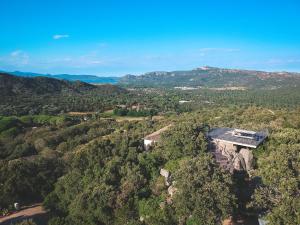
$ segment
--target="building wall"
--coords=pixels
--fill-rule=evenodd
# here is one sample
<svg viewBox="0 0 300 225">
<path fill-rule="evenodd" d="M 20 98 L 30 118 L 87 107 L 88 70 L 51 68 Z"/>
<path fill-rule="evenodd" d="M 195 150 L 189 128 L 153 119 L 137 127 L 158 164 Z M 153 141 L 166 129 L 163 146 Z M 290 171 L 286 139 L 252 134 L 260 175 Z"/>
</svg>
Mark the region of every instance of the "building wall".
<svg viewBox="0 0 300 225">
<path fill-rule="evenodd" d="M 224 156 L 228 159 L 228 162 L 232 163 L 233 168 L 237 170 L 245 170 L 249 171 L 252 169 L 253 159 L 253 155 L 252 150 L 246 147 L 238 146 L 235 145 L 230 143 L 221 141 L 213 140 L 212 143 L 213 144 L 215 149 L 217 150 Z"/>
<path fill-rule="evenodd" d="M 144 147 L 146 150 L 150 150 L 148 149 L 154 144 L 154 140 L 152 140 L 144 139 Z"/>
<path fill-rule="evenodd" d="M 236 146 L 230 143 L 221 141 L 213 140 L 214 146 L 215 144 L 216 149 L 225 154 L 227 152 L 235 152 L 236 150 Z"/>
</svg>

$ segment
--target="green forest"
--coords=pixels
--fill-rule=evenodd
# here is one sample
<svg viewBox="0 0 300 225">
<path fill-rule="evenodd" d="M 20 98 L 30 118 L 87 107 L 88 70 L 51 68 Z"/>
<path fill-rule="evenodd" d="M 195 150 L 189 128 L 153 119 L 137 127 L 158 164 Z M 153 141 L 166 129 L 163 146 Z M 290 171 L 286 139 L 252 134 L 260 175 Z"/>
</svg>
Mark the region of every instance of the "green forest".
<svg viewBox="0 0 300 225">
<path fill-rule="evenodd" d="M 37 91 L 36 87 L 45 85 L 45 81 L 40 81 L 34 86 L 21 86 L 27 90 L 20 93 L 10 92 L 15 89 L 2 85 L 0 107 L 0 214 L 4 215 L 15 210 L 14 203 L 18 202 L 22 207 L 41 202 L 49 216 L 47 223 L 51 225 L 119 225 L 123 224 L 142 225 L 208 225 L 221 224 L 227 219 L 237 220 L 243 218 L 262 218 L 272 225 L 300 225 L 300 94 L 297 88 L 292 88 L 233 90 L 214 90 L 207 88 L 192 90 L 180 90 L 172 88 L 136 88 L 96 86 L 61 81 L 48 88 L 56 90 L 51 93 Z M 253 152 L 254 158 L 254 167 L 249 173 L 242 171 L 231 172 L 219 166 L 208 147 L 207 127 L 228 127 L 259 131 L 267 128 L 269 135 L 267 140 Z M 160 141 L 147 151 L 144 147 L 143 137 L 171 124 L 172 128 L 162 133 Z M 168 185 L 160 172 L 162 168 L 171 174 L 172 186 Z M 21 224 L 39 224 L 33 220 L 24 220 Z M 11 81 L 11 86 L 18 82 L 23 80 Z M 137 104 L 142 109 L 135 109 Z"/>
</svg>

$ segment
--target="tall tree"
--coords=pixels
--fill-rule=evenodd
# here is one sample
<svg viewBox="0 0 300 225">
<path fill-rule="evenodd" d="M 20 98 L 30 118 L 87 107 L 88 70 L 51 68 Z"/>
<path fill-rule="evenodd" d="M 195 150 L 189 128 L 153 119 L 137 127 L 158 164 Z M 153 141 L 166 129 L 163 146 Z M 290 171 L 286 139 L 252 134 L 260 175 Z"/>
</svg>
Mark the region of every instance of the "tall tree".
<svg viewBox="0 0 300 225">
<path fill-rule="evenodd" d="M 223 219 L 232 215 L 236 207 L 236 200 L 234 194 L 232 185 L 233 185 L 230 175 L 225 172 L 220 170 L 215 164 L 210 156 L 206 154 L 201 154 L 194 158 L 185 160 L 180 167 L 180 169 L 174 174 L 175 185 L 177 192 L 175 193 L 174 202 L 175 210 L 180 224 L 208 225 L 219 224 Z"/>
</svg>

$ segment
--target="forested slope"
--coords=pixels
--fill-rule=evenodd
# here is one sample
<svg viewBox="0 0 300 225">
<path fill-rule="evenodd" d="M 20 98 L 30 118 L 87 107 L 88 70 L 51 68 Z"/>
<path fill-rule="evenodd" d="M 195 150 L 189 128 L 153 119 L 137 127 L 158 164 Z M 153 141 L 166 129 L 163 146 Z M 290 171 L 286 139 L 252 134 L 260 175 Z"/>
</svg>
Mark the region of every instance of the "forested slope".
<svg viewBox="0 0 300 225">
<path fill-rule="evenodd" d="M 32 78 L 26 77 L 20 77 L 7 74 L 3 73 L 0 73 L 0 91 L 3 97 L 9 97 L 13 95 L 33 95 L 56 94 L 60 94 L 64 93 L 68 94 L 81 93 L 91 91 L 96 91 L 100 94 L 111 94 L 120 92 L 125 91 L 116 86 L 110 85 L 105 85 L 97 86 L 82 82 L 78 81 L 72 82 L 64 80 L 60 80 L 52 78 L 44 77 L 36 77 Z"/>
<path fill-rule="evenodd" d="M 118 97 L 117 96 L 128 93 L 126 90 L 117 86 L 108 84 L 95 86 L 90 84 L 78 81 L 73 82 L 45 77 L 26 78 L 0 73 L 0 91 L 1 95 L 0 104 L 0 115 L 20 115 L 45 113 L 48 114 L 56 114 L 61 112 L 76 111 L 102 111 L 111 104 L 109 103 Z"/>
<path fill-rule="evenodd" d="M 62 74 L 56 74 L 54 75 L 50 74 L 46 74 L 27 72 L 23 72 L 19 71 L 9 72 L 0 71 L 1 73 L 5 73 L 17 76 L 24 77 L 46 77 L 58 79 L 63 80 L 74 81 L 78 81 L 95 84 L 115 84 L 118 82 L 119 78 L 120 77 L 103 77 L 92 75 L 82 75 Z"/>
<path fill-rule="evenodd" d="M 0 118 L 0 209 L 2 213 L 12 210 L 14 201 L 24 205 L 43 201 L 50 217 L 49 225 L 75 224 L 107 224 L 111 225 L 126 224 L 148 225 L 159 224 L 187 224 L 192 225 L 221 224 L 224 219 L 232 217 L 233 219 L 263 216 L 272 225 L 284 224 L 299 225 L 300 185 L 299 171 L 300 165 L 300 119 L 299 115 L 300 95 L 297 87 L 292 86 L 267 89 L 216 89 L 208 87 L 195 90 L 184 90 L 169 88 L 132 88 L 127 90 L 112 85 L 94 86 L 86 83 L 55 80 L 48 78 L 22 78 L 0 74 L 1 85 Z M 254 169 L 248 173 L 236 171 L 232 174 L 219 167 L 209 151 L 204 124 L 213 127 L 230 127 L 258 131 L 267 128 L 270 134 L 268 140 L 254 152 Z M 145 151 L 143 144 L 143 137 L 171 123 L 173 128 L 163 133 L 160 141 L 149 151 Z M 169 170 L 171 179 L 166 181 L 160 174 L 161 169 Z"/>
<path fill-rule="evenodd" d="M 16 118 L 23 124 L 18 133 L 3 133 L 0 139 L 2 156 L 0 171 L 0 200 L 2 208 L 10 207 L 15 200 L 23 204 L 44 199 L 46 208 L 51 210 L 51 225 L 66 224 L 177 224 L 220 224 L 222 220 L 230 216 L 245 215 L 266 215 L 271 224 L 299 224 L 299 156 L 300 130 L 299 110 L 272 110 L 260 107 L 212 107 L 189 113 L 166 116 L 160 120 L 129 121 L 119 122 L 98 118 L 83 122 L 67 119 L 49 118 Z M 235 127 L 254 130 L 268 129 L 270 133 L 268 141 L 254 152 L 256 163 L 250 177 L 246 174 L 231 175 L 226 171 L 220 169 L 207 150 L 207 142 L 205 138 L 205 131 L 200 128 L 206 123 L 212 127 Z M 151 151 L 145 152 L 142 146 L 142 137 L 171 123 L 174 127 L 163 134 L 162 139 Z M 161 167 L 171 172 L 177 190 L 171 199 L 164 179 L 159 173 Z"/>
</svg>

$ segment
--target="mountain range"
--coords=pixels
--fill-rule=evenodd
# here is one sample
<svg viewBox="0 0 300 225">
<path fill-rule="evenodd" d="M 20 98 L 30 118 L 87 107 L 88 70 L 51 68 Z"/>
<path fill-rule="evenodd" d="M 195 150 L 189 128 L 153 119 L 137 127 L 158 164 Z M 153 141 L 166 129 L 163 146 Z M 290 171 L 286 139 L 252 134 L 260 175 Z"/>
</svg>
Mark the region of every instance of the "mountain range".
<svg viewBox="0 0 300 225">
<path fill-rule="evenodd" d="M 80 75 L 62 74 L 58 74 L 54 75 L 50 74 L 44 74 L 28 72 L 24 72 L 18 71 L 10 72 L 0 71 L 1 72 L 6 73 L 17 76 L 26 77 L 46 77 L 58 79 L 62 80 L 75 81 L 79 80 L 80 81 L 88 83 L 97 84 L 106 84 L 104 83 L 111 84 L 115 84 L 118 82 L 119 78 L 120 77 L 101 77 L 93 75 Z"/>
<path fill-rule="evenodd" d="M 151 72 L 139 75 L 126 75 L 122 77 L 100 77 L 93 75 L 80 75 L 60 74 L 56 75 L 32 73 L 15 71 L 16 72 L 10 72 L 10 74 L 21 77 L 44 77 L 72 81 L 79 81 L 92 84 L 116 84 L 125 87 L 152 87 L 175 88 L 173 87 L 182 88 L 216 88 L 257 89 L 273 89 L 291 87 L 300 87 L 300 73 L 288 72 L 269 72 L 252 70 L 228 69 L 205 66 L 190 70 L 183 70 L 167 72 L 168 71 L 159 71 Z"/>
<path fill-rule="evenodd" d="M 87 83 L 79 81 L 73 81 L 61 80 L 49 77 L 43 77 L 39 76 L 35 77 L 22 77 L 4 73 L 0 73 L 0 92 L 2 98 L 16 96 L 25 96 L 32 97 L 38 95 L 46 95 L 75 94 L 84 94 L 92 92 L 103 95 L 116 94 L 126 92 L 126 90 L 115 85 L 107 84 L 98 85 L 94 85 Z"/>
<path fill-rule="evenodd" d="M 202 87 L 215 88 L 230 87 L 253 88 L 273 89 L 283 87 L 296 87 L 300 86 L 300 73 L 282 72 L 269 72 L 249 70 L 231 69 L 226 69 L 206 66 L 190 70 L 166 72 L 162 71 L 146 73 L 138 76 L 134 75 L 126 75 L 119 80 L 120 85 L 131 87 Z"/>
</svg>

